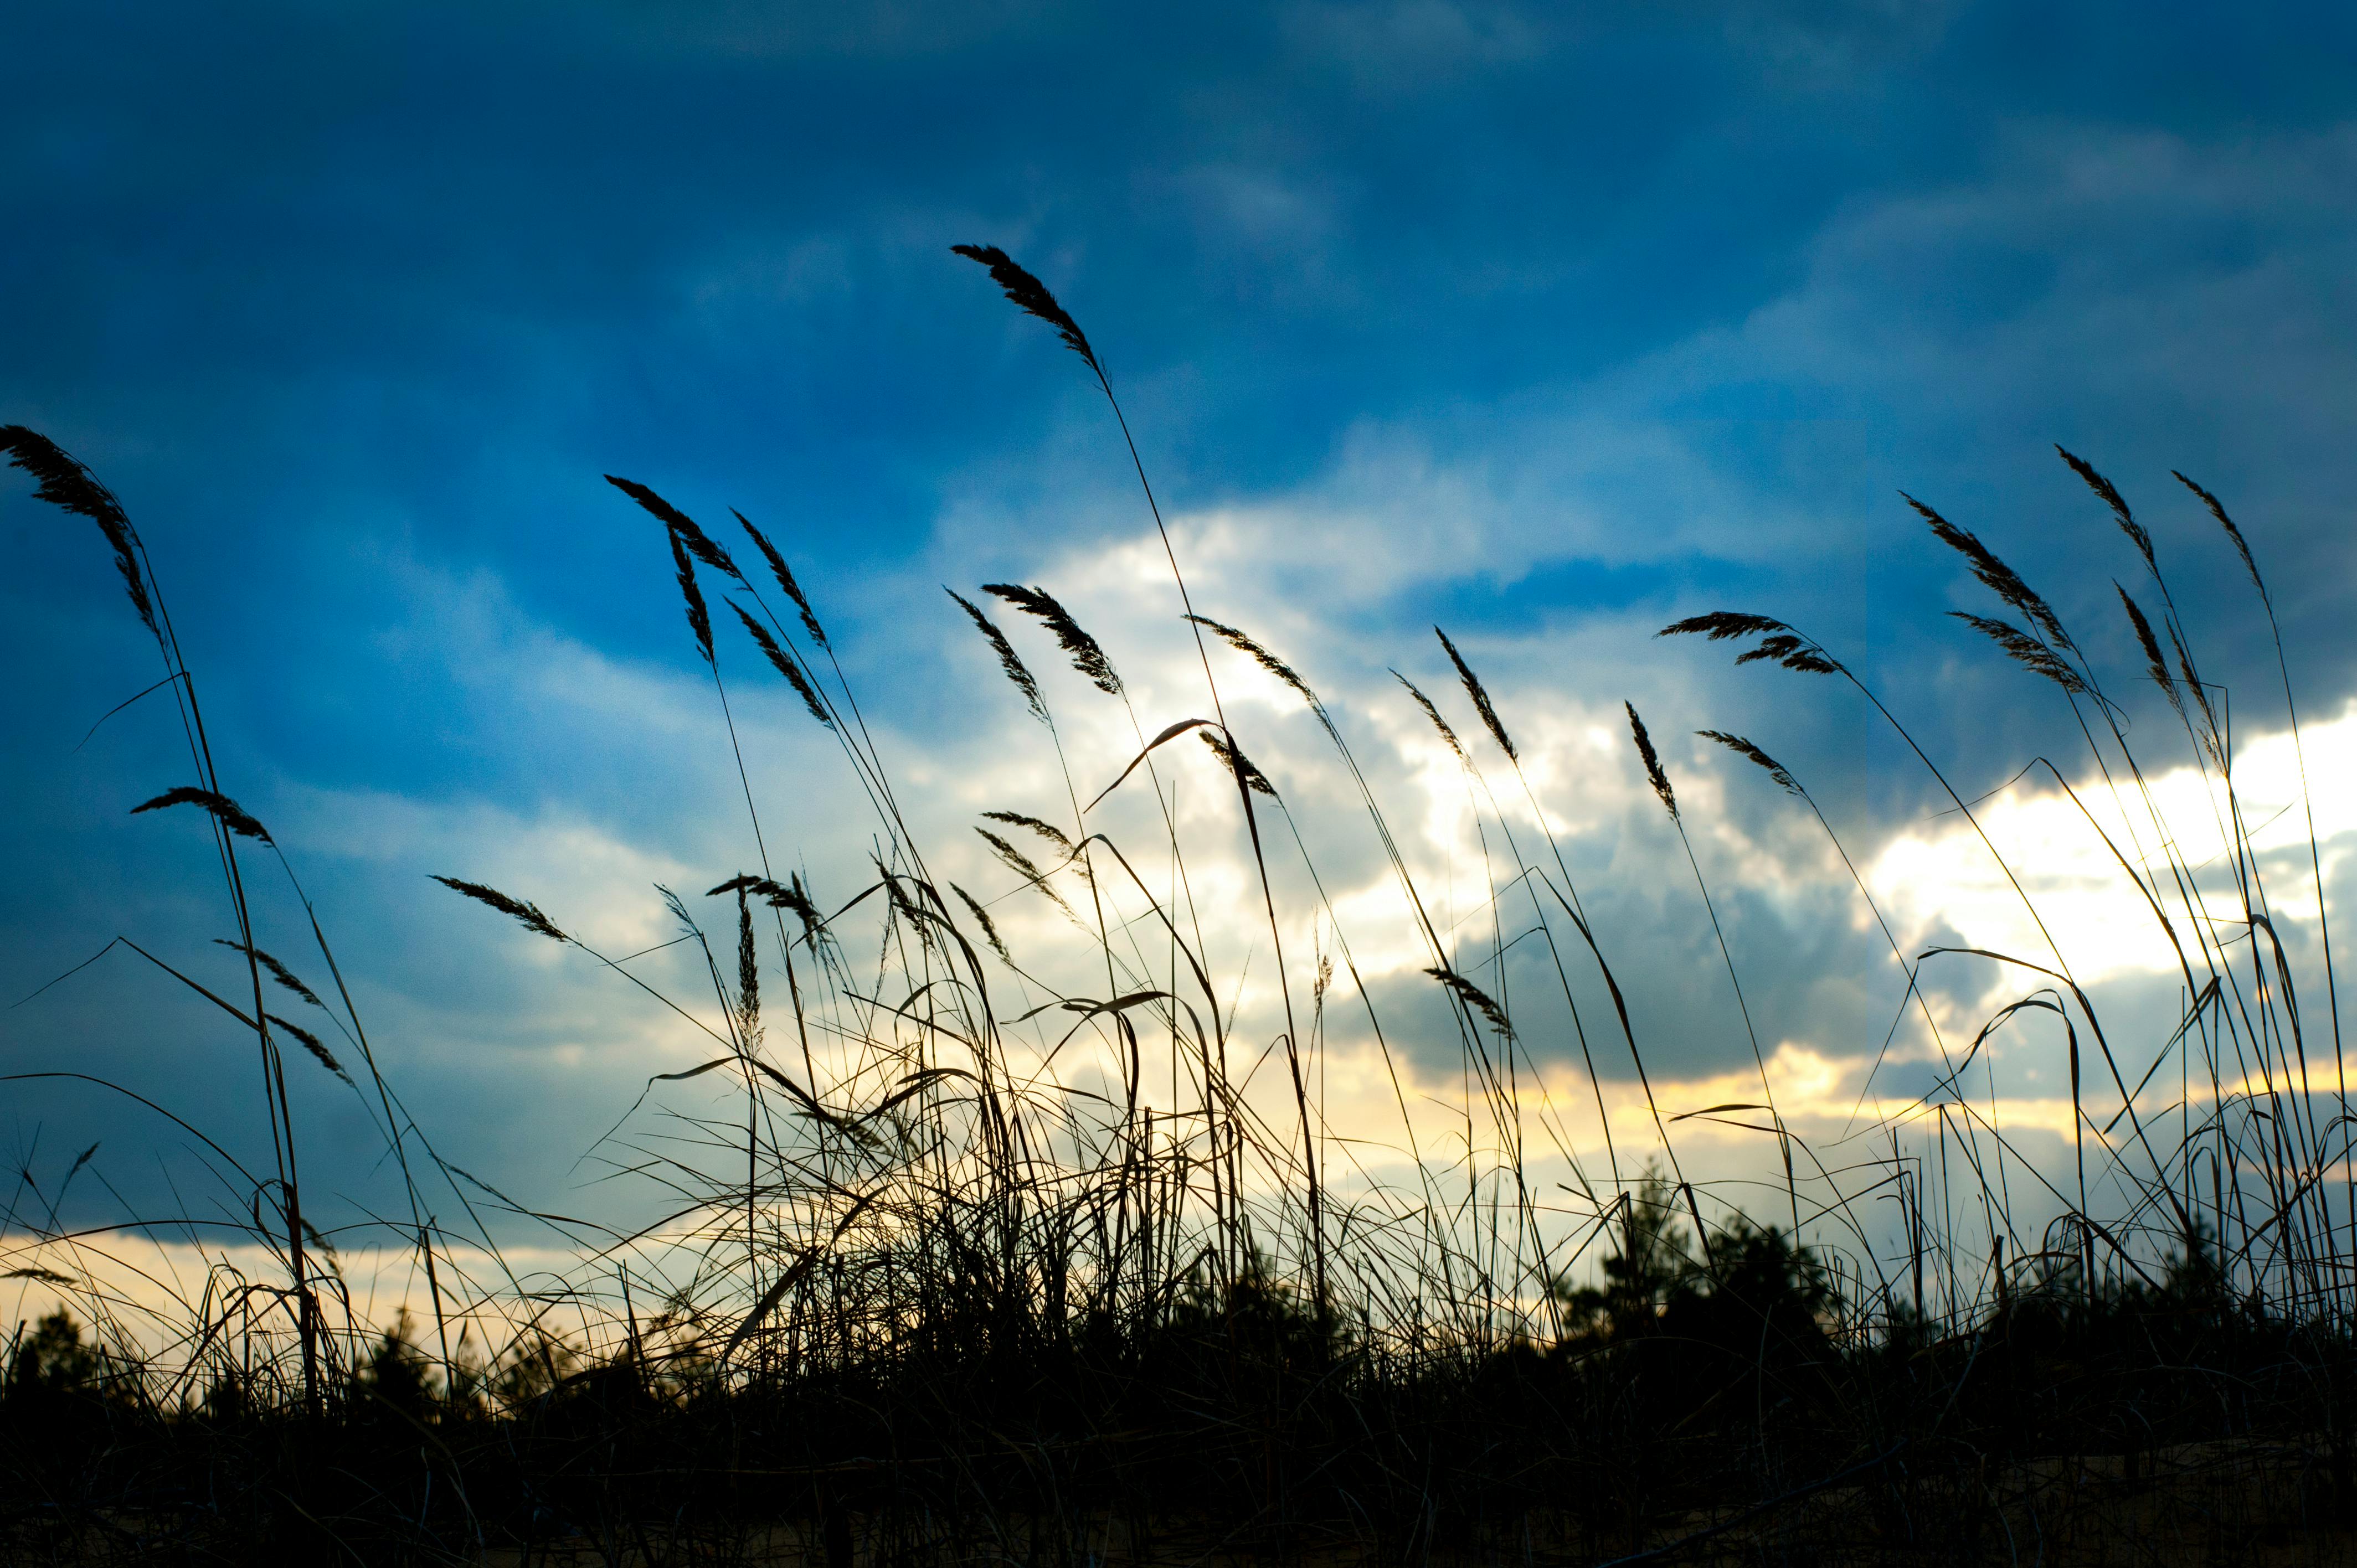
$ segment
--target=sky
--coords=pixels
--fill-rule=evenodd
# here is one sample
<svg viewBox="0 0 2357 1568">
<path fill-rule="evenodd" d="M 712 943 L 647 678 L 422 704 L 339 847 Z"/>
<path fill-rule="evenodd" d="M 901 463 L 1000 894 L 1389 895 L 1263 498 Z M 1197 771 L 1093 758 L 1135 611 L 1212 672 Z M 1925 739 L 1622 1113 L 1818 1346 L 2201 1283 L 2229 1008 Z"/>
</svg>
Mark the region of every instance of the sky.
<svg viewBox="0 0 2357 1568">
<path fill-rule="evenodd" d="M 1906 944 L 2013 938 L 2020 922 L 1932 777 L 1854 692 L 1651 636 L 1711 608 L 1767 612 L 1807 629 L 1909 725 L 1962 795 L 1996 791 L 2041 754 L 2087 768 L 2070 708 L 1943 611 L 2001 609 L 1925 531 L 1902 489 L 1975 532 L 2050 599 L 2149 736 L 2157 773 L 2193 759 L 2142 670 L 2112 586 L 2154 592 L 2109 512 L 2061 463 L 2056 443 L 2115 479 L 2155 544 L 2269 811 L 2301 804 L 2272 640 L 2239 563 L 2181 470 L 2215 491 L 2244 527 L 2267 575 L 2302 718 L 2329 894 L 2341 907 L 2352 816 L 2326 764 L 2357 735 L 2357 21 L 2341 8 L 1677 1 L 1650 7 L 1499 5 L 244 5 L 37 8 L 0 58 L 0 419 L 42 431 L 122 497 L 154 560 L 204 703 L 224 788 L 271 827 L 316 904 L 382 1062 L 445 1155 L 525 1203 L 638 1201 L 580 1161 L 647 1077 L 694 1059 L 685 1028 L 609 974 L 461 902 L 428 876 L 483 881 L 620 955 L 674 934 L 658 883 L 692 894 L 748 867 L 744 790 L 760 802 L 765 844 L 824 894 L 848 897 L 875 823 L 832 743 L 721 616 L 743 786 L 660 528 L 601 478 L 618 474 L 738 540 L 740 510 L 779 542 L 827 631 L 939 867 L 993 903 L 1013 941 L 1057 940 L 1056 920 L 965 830 L 987 808 L 1071 820 L 1138 742 L 1131 720 L 1003 615 L 1049 694 L 1051 743 L 942 587 L 1050 587 L 1112 654 L 1147 735 L 1206 700 L 1123 433 L 1082 365 L 949 246 L 1002 244 L 1087 330 L 1120 400 L 1196 604 L 1297 667 L 1347 738 L 1448 929 L 1485 940 L 1484 843 L 1458 764 L 1391 674 L 1439 700 L 1502 799 L 1517 793 L 1431 630 L 1447 629 L 1493 693 L 1534 786 L 1499 809 L 1606 911 L 1651 1065 L 1690 1104 L 1751 1069 L 1717 969 L 1716 914 L 1762 1045 L 1829 1105 L 1862 1090 L 1900 994 L 1889 946 L 1813 817 L 1692 731 L 1739 731 L 1807 783 Z M 84 734 L 159 672 L 101 540 L 0 479 L 0 990 L 29 994 L 121 935 L 212 984 L 237 966 L 200 823 L 127 810 L 189 779 L 178 726 L 151 698 Z M 248 1040 L 167 975 L 121 950 L 0 1016 L 0 1069 L 103 1078 L 264 1152 Z M 1214 645 L 1244 747 L 1277 783 L 1414 1079 L 1440 1093 L 1457 1070 L 1355 789 L 1298 698 Z M 2161 1035 L 2175 980 L 2124 924 L 2106 862 L 2035 779 L 1991 808 L 2118 1017 Z M 0 1099 L 0 1133 L 38 1184 L 97 1143 L 74 1203 L 152 1213 L 185 1138 L 106 1091 L 60 1080 Z M 383 1177 L 362 1105 L 321 1079 L 301 1085 L 310 1179 L 360 1210 Z M 1179 785 L 1208 896 L 1248 905 L 1238 828 L 1200 765 Z M 1663 742 L 1706 908 L 1627 740 L 1631 701 Z M 1959 1019 L 2019 992 L 1985 966 L 1926 983 Z M 1519 1023 L 1543 1070 L 1580 1082 L 1563 1026 L 1537 1002 Z M 1276 875 L 1300 901 L 1289 965 L 1313 962 L 1326 918 L 1288 860 Z M 288 896 L 259 918 L 291 963 L 308 935 Z M 1333 1047 L 1338 1097 L 1362 1082 L 1364 1041 Z M 698 976 L 663 954 L 641 973 L 690 998 Z M 1215 932 L 1248 976 L 1248 922 Z"/>
</svg>

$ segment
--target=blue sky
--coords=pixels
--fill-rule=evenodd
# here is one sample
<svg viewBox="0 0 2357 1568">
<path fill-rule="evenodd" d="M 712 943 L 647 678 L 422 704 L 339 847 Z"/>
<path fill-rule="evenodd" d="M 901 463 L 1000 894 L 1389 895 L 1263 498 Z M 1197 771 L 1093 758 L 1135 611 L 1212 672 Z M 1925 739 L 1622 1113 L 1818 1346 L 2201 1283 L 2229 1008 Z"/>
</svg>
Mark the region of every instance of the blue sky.
<svg viewBox="0 0 2357 1568">
<path fill-rule="evenodd" d="M 1384 779 L 1413 792 L 1386 665 L 1446 688 L 1430 624 L 1448 625 L 1515 715 L 1568 736 L 1633 697 L 1663 733 L 1742 728 L 1792 763 L 1869 848 L 1930 808 L 1926 783 L 1860 713 L 1649 631 L 1722 603 L 1803 621 L 1895 694 L 1963 780 L 1988 789 L 2070 733 L 2062 712 L 1938 613 L 1986 605 L 1903 508 L 1902 486 L 1983 533 L 2132 675 L 2109 583 L 2137 564 L 2049 444 L 2093 459 L 2146 514 L 2216 662 L 2266 729 L 2266 631 L 2212 530 L 2167 477 L 2182 467 L 2233 506 L 2272 575 L 2307 713 L 2332 715 L 2357 688 L 2348 506 L 2357 349 L 2357 23 L 2341 7 L 1805 4 L 1531 7 L 1425 2 L 1367 5 L 745 5 L 58 6 L 15 19 L 1 69 L 1 420 L 40 428 L 91 465 L 130 506 L 180 624 L 231 789 L 290 843 L 424 1119 L 451 1155 L 554 1201 L 657 1051 L 611 994 L 454 905 L 425 874 L 477 875 L 551 905 L 741 869 L 733 775 L 654 525 L 598 477 L 632 476 L 709 521 L 739 507 L 787 548 L 928 809 L 955 826 L 1019 713 L 937 586 L 1041 580 L 1148 674 L 1169 665 L 1176 622 L 1118 566 L 1151 537 L 1118 436 L 1078 364 L 947 247 L 1002 243 L 1053 287 L 1099 346 L 1211 611 L 1265 636 L 1325 691 Z M 162 711 L 134 710 L 75 750 L 90 723 L 154 675 L 100 541 L 0 485 L 6 789 L 3 982 L 19 995 L 122 933 L 201 963 L 220 917 L 192 825 L 123 813 L 185 772 Z M 251 1145 L 231 1040 L 167 983 L 115 961 L 0 1023 L 0 1061 L 107 1072 Z M 1864 1026 L 1874 946 L 1800 875 L 1727 903 L 1763 992 L 1830 1050 Z M 776 839 L 848 878 L 866 839 L 834 758 L 769 694 L 746 698 Z M 48 1090 L 0 1114 L 0 1136 L 46 1152 L 113 1137 L 125 1191 L 152 1192 L 144 1132 Z M 1629 896 L 1631 926 L 1708 956 L 1676 886 Z M 356 1111 L 321 1101 L 322 1163 L 356 1188 L 369 1179 Z M 1581 843 L 1600 875 L 1638 864 L 1616 805 Z M 1274 774 L 1317 742 L 1272 703 L 1261 755 Z M 1564 820 L 1631 787 L 1560 775 Z M 1662 1001 L 1671 1037 L 1699 1042 L 1712 1002 Z M 1760 846 L 1773 803 L 1728 789 L 1727 810 Z M 1348 869 L 1367 847 L 1314 825 L 1315 850 Z M 1155 721 L 1189 711 L 1172 676 Z"/>
</svg>

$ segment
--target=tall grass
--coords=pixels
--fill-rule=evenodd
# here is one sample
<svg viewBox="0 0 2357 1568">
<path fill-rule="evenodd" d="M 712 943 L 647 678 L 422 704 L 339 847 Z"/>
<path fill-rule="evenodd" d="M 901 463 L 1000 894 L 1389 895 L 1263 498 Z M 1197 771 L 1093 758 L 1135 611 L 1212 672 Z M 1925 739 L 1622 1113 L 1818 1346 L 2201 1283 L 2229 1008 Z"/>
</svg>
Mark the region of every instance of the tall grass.
<svg viewBox="0 0 2357 1568">
<path fill-rule="evenodd" d="M 2158 619 L 2123 586 L 2124 628 L 2184 741 L 2183 762 L 2140 756 L 2103 670 L 2044 598 L 1973 533 L 1909 501 L 2013 618 L 1963 617 L 2068 709 L 2085 760 L 2033 763 L 2085 815 L 2179 967 L 2187 1005 L 2165 1038 L 2116 1038 L 1971 799 L 1840 651 L 1766 614 L 1719 610 L 1671 624 L 1797 676 L 1833 677 L 1893 729 L 2018 894 L 2037 949 L 1906 951 L 1813 796 L 1750 740 L 1705 729 L 1812 811 L 1879 924 L 1939 1062 L 1932 1091 L 1815 1144 L 1784 1113 L 1669 768 L 1631 704 L 1631 762 L 1670 815 L 1753 1049 L 1762 1099 L 1695 1109 L 1660 1102 L 1611 930 L 1592 918 L 1500 703 L 1444 632 L 1474 725 L 1400 677 L 1461 768 L 1485 852 L 1487 942 L 1464 940 L 1425 890 L 1337 716 L 1292 662 L 1198 607 L 1134 442 L 1127 443 L 1201 670 L 1199 704 L 1145 714 L 1104 645 L 1045 588 L 1002 583 L 951 596 L 1053 757 L 1062 805 L 1009 802 L 975 827 L 1006 877 L 974 892 L 935 871 L 811 598 L 771 539 L 737 515 L 768 579 L 649 486 L 608 477 L 664 530 L 668 572 L 728 727 L 751 856 L 668 904 L 704 993 L 672 994 L 584 938 L 580 917 L 450 871 L 454 921 L 501 918 L 579 956 L 581 983 L 634 988 L 709 1042 L 703 1060 L 658 1076 L 591 1155 L 667 1196 L 662 1219 L 629 1234 L 532 1209 L 444 1160 L 382 1073 L 335 957 L 270 832 L 225 792 L 146 552 L 112 494 L 43 436 L 10 426 L 0 440 L 48 500 L 97 521 L 162 657 L 198 778 L 137 808 L 196 805 L 214 840 L 251 997 L 233 1003 L 126 940 L 254 1033 L 274 1165 L 255 1173 L 192 1127 L 239 1221 L 188 1234 L 218 1259 L 196 1297 L 142 1321 L 105 1282 L 130 1256 L 113 1240 L 188 1215 L 79 1229 L 28 1175 L 5 1214 L 13 1270 L 70 1298 L 79 1315 L 18 1327 L 0 1398 L 8 1549 L 46 1559 L 277 1547 L 418 1562 L 591 1552 L 605 1561 L 1049 1562 L 1340 1552 L 1395 1559 L 2009 1561 L 2102 1551 L 2110 1532 L 2201 1516 L 2213 1534 L 2324 1521 L 2350 1505 L 2351 1126 L 2327 934 L 2325 1002 L 2302 998 L 2217 687 L 2201 677 L 2150 535 L 2107 478 L 2064 453 L 2137 553 Z M 1448 1041 L 1405 1040 L 1372 1003 L 1292 807 L 1230 726 L 1219 678 L 1236 658 L 1281 682 L 1315 718 L 1372 832 L 1453 1034 L 1460 1091 L 1446 1131 L 1418 1110 Z M 323 1030 L 349 1040 L 406 1203 L 369 1234 L 414 1251 L 434 1326 L 365 1325 L 302 1207 L 283 1042 L 342 1074 Z M 746 646 L 790 688 L 872 807 L 868 875 L 824 895 L 774 860 L 722 672 Z M 2072 1108 L 2070 1173 L 2058 1183 L 1969 1073 L 1998 1031 L 2042 1016 L 2062 1027 Z M 1109 779 L 1074 774 L 1053 703 L 991 599 L 1034 623 L 1134 736 L 1131 761 Z M 1329 1121 L 1321 1078 L 1331 1014 L 1355 1008 L 1395 1101 L 1392 1142 Z M 1692 1122 L 1756 1133 L 1776 1148 L 1778 1226 L 1758 1223 L 1677 1144 Z M 332 983 L 318 990 L 254 942 L 242 843 L 276 860 Z M 1111 375 L 1071 315 L 1003 251 L 959 247 L 1081 358 L 1128 440 Z M 1942 1033 L 1924 974 L 1977 959 L 2024 985 L 1962 1042 Z M 2223 856 L 2195 865 L 2163 814 L 2151 770 L 2190 764 L 2206 786 Z M 1236 811 L 1190 835 L 1166 782 L 1208 744 Z M 581 1260 L 553 1283 L 507 1267 L 501 1244 L 538 1230 Z M 1256 1004 L 1222 959 L 1238 929 L 1269 944 Z M 2273 625 L 2256 555 L 2222 503 L 2191 487 L 2234 548 Z M 1506 954 L 1529 939 L 1553 992 L 1517 998 Z M 1243 908 L 1205 892 L 1240 843 L 1252 880 Z M 317 1028 L 267 1012 L 264 980 L 317 1013 Z M 1576 1057 L 1597 1119 L 1552 1098 Z M 1633 1081 L 1650 1146 L 1606 1102 Z M 274 1277 L 246 1278 L 229 1243 L 266 1248 Z M 2311 817 L 2308 888 L 2325 907 Z"/>
</svg>

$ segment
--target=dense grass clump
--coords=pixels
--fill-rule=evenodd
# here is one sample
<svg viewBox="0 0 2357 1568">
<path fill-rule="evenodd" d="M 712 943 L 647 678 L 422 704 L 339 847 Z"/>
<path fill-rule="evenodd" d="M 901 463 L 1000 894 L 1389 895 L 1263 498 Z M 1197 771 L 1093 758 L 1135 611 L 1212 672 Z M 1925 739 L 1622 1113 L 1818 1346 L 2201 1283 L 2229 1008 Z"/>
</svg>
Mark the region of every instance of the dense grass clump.
<svg viewBox="0 0 2357 1568">
<path fill-rule="evenodd" d="M 1498 699 L 1444 633 L 1470 723 L 1402 677 L 1503 843 L 1488 952 L 1437 918 L 1335 714 L 1297 668 L 1248 632 L 1198 610 L 1138 464 L 1204 682 L 1195 712 L 1143 714 L 1107 648 L 1045 588 L 998 583 L 952 598 L 1060 760 L 1064 731 L 1017 637 L 1040 633 L 1135 735 L 1133 759 L 1111 782 L 1060 778 L 1064 806 L 989 811 L 974 831 L 1005 875 L 977 893 L 934 873 L 812 600 L 770 538 L 740 515 L 743 557 L 646 485 L 611 481 L 661 526 L 694 648 L 728 712 L 716 626 L 745 638 L 834 743 L 872 806 L 870 877 L 824 897 L 772 855 L 741 749 L 749 854 L 698 899 L 663 892 L 710 994 L 672 996 L 528 897 L 451 873 L 454 918 L 510 921 L 698 1030 L 709 1056 L 653 1080 L 685 1097 L 593 1152 L 673 1199 L 662 1222 L 630 1236 L 528 1208 L 445 1161 L 382 1071 L 335 956 L 269 830 L 226 792 L 145 548 L 111 491 L 42 435 L 6 426 L 0 444 L 46 499 L 97 521 L 160 652 L 195 774 L 138 809 L 186 807 L 216 845 L 245 981 L 231 996 L 187 983 L 253 1036 L 274 1164 L 253 1170 L 183 1122 L 269 1271 L 218 1254 L 197 1297 L 159 1314 L 109 1284 L 110 1236 L 153 1233 L 157 1216 L 70 1233 L 29 1171 L 5 1216 L 8 1267 L 74 1305 L 16 1329 L 0 1366 L 0 1559 L 823 1563 L 831 1567 L 1271 1558 L 1397 1562 L 2330 1562 L 2352 1544 L 2350 1130 L 2328 930 L 2317 921 L 2324 996 L 2306 1004 L 2232 770 L 2234 749 L 2145 529 L 2111 481 L 2066 452 L 2146 568 L 2145 600 L 2120 589 L 2125 630 L 2218 807 L 2225 855 L 2185 860 L 2098 665 L 2046 600 L 1973 533 L 1909 499 L 2007 615 L 1962 618 L 2069 706 L 2110 800 L 2086 821 L 2148 825 L 2112 849 L 2183 973 L 2184 1017 L 2166 1039 L 2116 1039 L 2024 891 L 2040 951 L 1893 953 L 1940 1069 L 1934 1089 L 1833 1150 L 1783 1113 L 1674 778 L 1632 704 L 1632 762 L 1674 824 L 1752 1051 L 1760 1099 L 1687 1111 L 1659 1104 L 1628 996 L 1554 833 Z M 1463 1088 L 1445 1144 L 1426 1133 L 1287 801 L 1229 725 L 1218 676 L 1240 658 L 1305 703 L 1361 806 L 1454 1033 Z M 286 1044 L 368 1103 L 404 1197 L 367 1236 L 414 1252 L 423 1294 L 391 1325 L 360 1320 L 336 1249 L 304 1216 Z M 1995 1031 L 2036 1017 L 2068 1039 L 2069 1171 L 2041 1166 L 1967 1070 Z M 1719 610 L 1665 628 L 1852 691 L 1900 736 L 1974 832 L 1976 809 L 1841 653 L 1771 616 Z M 1334 1127 L 1320 1090 L 1329 1020 L 1354 1005 L 1398 1096 L 1395 1148 Z M 1965 1041 L 1943 1036 L 1919 975 L 1969 955 L 2025 984 Z M 1679 1123 L 1698 1118 L 1758 1135 L 1778 1178 L 1739 1206 L 1679 1151 Z M 958 248 L 1078 355 L 1119 418 L 1098 353 L 1047 288 L 996 247 Z M 1207 750 L 1233 810 L 1229 844 L 1188 843 L 1163 785 Z M 257 946 L 248 899 L 273 866 L 317 941 L 293 963 Z M 555 1282 L 511 1270 L 500 1246 L 529 1228 L 575 1249 L 580 1266 Z M 1501 984 L 1507 947 L 1531 938 L 1560 985 L 1543 1006 Z M 1710 729 L 1720 743 L 1833 829 L 1798 778 L 1749 738 Z M 1596 1101 L 1591 1132 L 1550 1099 L 1538 1063 L 1571 1059 Z M 1214 908 L 1189 875 L 1242 844 L 1245 899 Z M 1251 1004 L 1219 939 L 1241 928 L 1269 954 Z M 2268 607 L 2255 554 L 2220 501 L 2187 480 Z M 1038 952 L 1006 917 L 1050 910 L 1066 946 Z M 1604 1101 L 1625 1079 L 1644 1096 L 1641 1147 Z M 169 1119 L 121 1084 L 74 1082 Z"/>
</svg>

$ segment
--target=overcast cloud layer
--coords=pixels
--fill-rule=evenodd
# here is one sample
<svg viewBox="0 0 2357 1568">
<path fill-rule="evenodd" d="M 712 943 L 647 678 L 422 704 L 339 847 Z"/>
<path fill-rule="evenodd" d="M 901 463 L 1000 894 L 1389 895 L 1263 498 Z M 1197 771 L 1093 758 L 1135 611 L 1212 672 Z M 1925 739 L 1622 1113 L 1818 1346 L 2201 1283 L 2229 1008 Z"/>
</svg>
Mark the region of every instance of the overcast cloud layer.
<svg viewBox="0 0 2357 1568">
<path fill-rule="evenodd" d="M 1053 753 L 939 585 L 1043 582 L 1107 642 L 1149 730 L 1201 708 L 1200 674 L 1119 433 L 1081 366 L 947 246 L 999 242 L 1053 286 L 1104 356 L 1200 607 L 1277 648 L 1325 696 L 1441 913 L 1481 939 L 1488 885 L 1458 765 L 1388 672 L 1396 666 L 1480 733 L 1429 628 L 1444 624 L 1482 671 L 1524 753 L 1543 814 L 1506 800 L 1525 854 L 1550 831 L 1609 930 L 1663 1078 L 1704 1087 L 1751 1062 L 1684 854 L 1635 767 L 1620 703 L 1633 699 L 1660 736 L 1767 1049 L 1856 1095 L 1900 999 L 1889 948 L 1812 817 L 1688 734 L 1706 725 L 1749 733 L 1807 782 L 1910 944 L 2006 929 L 1930 779 L 1853 694 L 1649 634 L 1704 608 L 1759 608 L 1806 626 L 1889 699 L 1969 796 L 2074 742 L 2070 710 L 1940 612 L 1992 607 L 1898 497 L 1901 487 L 1976 531 L 2044 591 L 2124 692 L 2140 669 L 2112 589 L 2144 568 L 2050 444 L 2085 455 L 2136 503 L 2245 738 L 2282 725 L 2266 622 L 2218 530 L 2168 475 L 2182 467 L 2235 510 L 2271 578 L 2304 715 L 2329 722 L 2357 694 L 2357 561 L 2345 514 L 2357 468 L 2357 25 L 2341 7 L 2247 7 L 2232 25 L 2126 5 L 1709 5 L 1573 8 L 1405 3 L 1190 8 L 1164 19 L 1064 5 L 657 5 L 74 7 L 15 19 L 1 67 L 0 420 L 42 429 L 97 469 L 141 526 L 205 699 L 223 780 L 285 843 L 324 917 L 386 1065 L 447 1157 L 536 1202 L 563 1206 L 579 1153 L 691 1043 L 623 989 L 427 882 L 446 872 L 508 887 L 618 953 L 668 940 L 655 882 L 695 893 L 751 863 L 726 733 L 681 615 L 662 530 L 599 478 L 627 474 L 710 521 L 741 508 L 793 557 L 946 875 L 996 896 L 1010 886 L 964 826 L 988 807 L 1071 816 Z M 124 934 L 200 974 L 227 974 L 226 922 L 196 822 L 124 812 L 187 774 L 178 729 L 150 703 L 83 733 L 157 672 L 100 540 L 0 483 L 6 803 L 0 980 L 14 1001 Z M 161 974 L 117 953 L 0 1021 L 0 1068 L 105 1075 L 251 1150 L 250 1042 Z M 1228 660 L 1232 719 L 1283 792 L 1412 1070 L 1446 1081 L 1457 1055 L 1349 781 L 1297 697 Z M 826 737 L 726 638 L 722 656 L 773 854 L 837 895 L 856 886 L 870 819 Z M 0 1101 L 0 1133 L 48 1171 L 95 1139 L 123 1191 L 158 1194 L 154 1129 L 54 1085 Z M 1032 641 L 1084 800 L 1135 747 L 1130 723 Z M 374 1157 L 360 1107 L 307 1083 L 325 1182 L 358 1191 Z M 2131 951 L 2101 950 L 2123 1017 L 2167 1030 L 2174 982 Z M 2066 898 L 2085 850 L 2025 800 L 2007 821 Z M 1239 870 L 1233 824 L 1197 768 L 1205 876 Z M 2129 703 L 2161 767 L 2190 760 L 2148 687 Z M 1534 1002 L 1525 1041 L 1567 1076 L 1570 1036 Z M 1961 1020 L 1996 981 L 1980 971 L 1932 983 Z M 1001 907 L 1012 939 L 1053 940 L 1045 908 Z M 2298 775 L 2275 753 L 2254 775 L 2289 806 Z M 264 914 L 266 941 L 300 950 L 292 906 Z M 1493 980 L 1525 993 L 1530 943 Z"/>
</svg>

